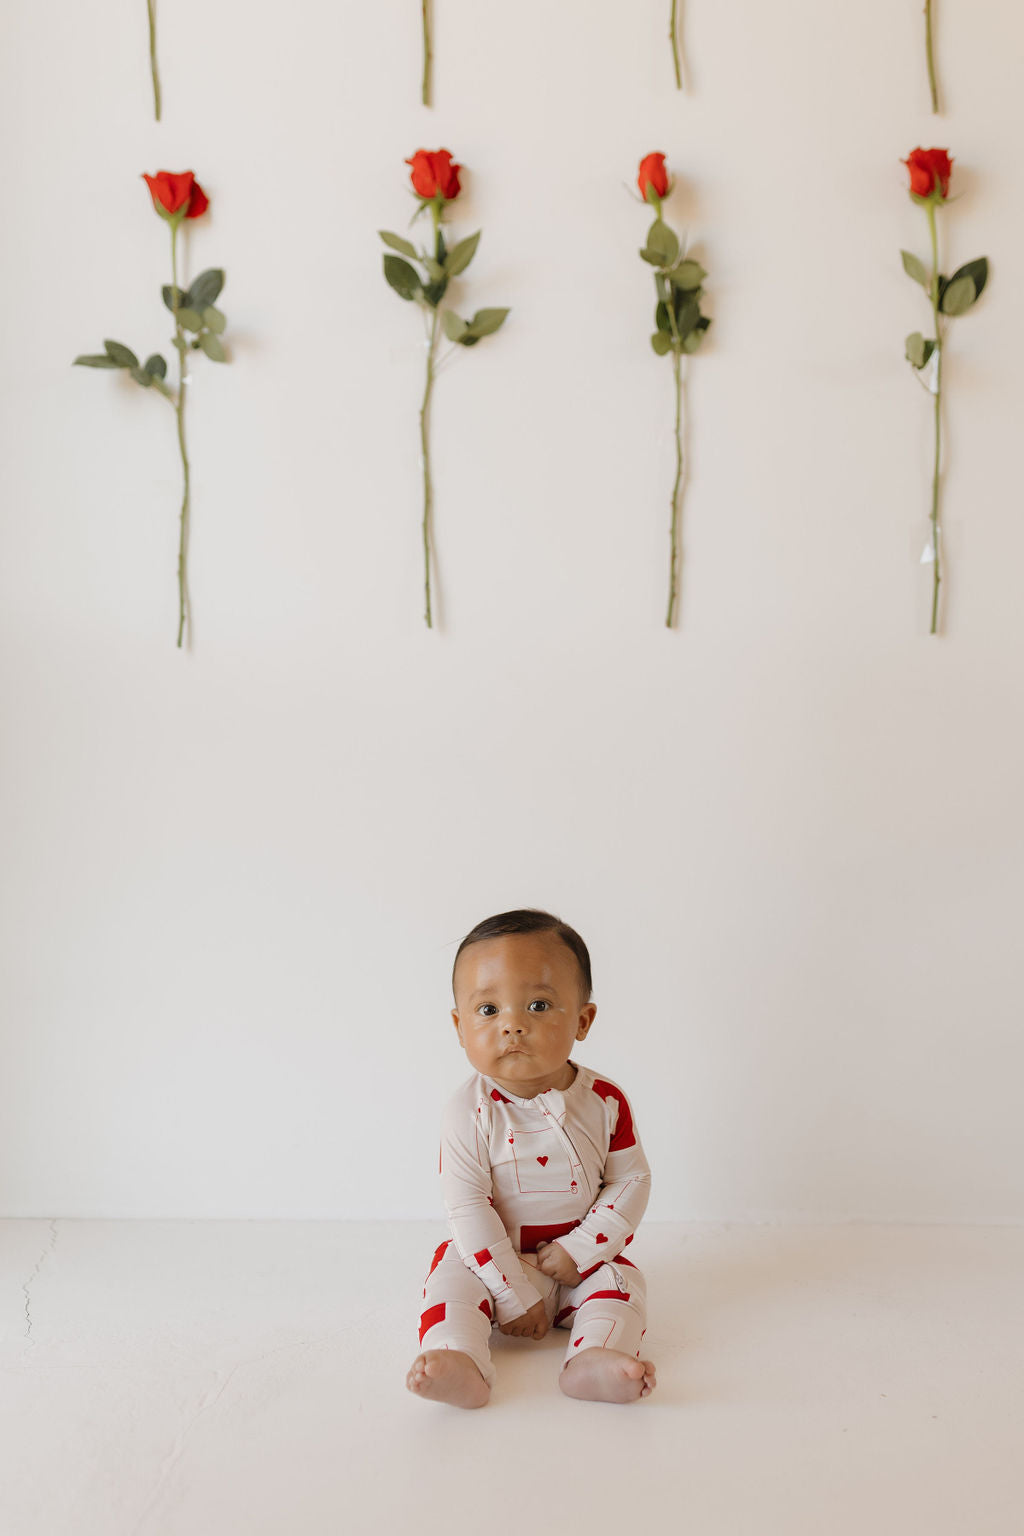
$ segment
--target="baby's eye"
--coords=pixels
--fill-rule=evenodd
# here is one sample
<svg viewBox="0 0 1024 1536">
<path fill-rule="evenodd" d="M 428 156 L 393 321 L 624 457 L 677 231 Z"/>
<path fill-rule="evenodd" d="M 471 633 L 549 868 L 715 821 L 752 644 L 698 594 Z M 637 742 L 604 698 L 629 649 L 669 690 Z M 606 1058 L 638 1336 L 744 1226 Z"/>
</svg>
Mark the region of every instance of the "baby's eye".
<svg viewBox="0 0 1024 1536">
<path fill-rule="evenodd" d="M 546 1000 L 537 999 L 533 1001 L 529 1006 L 529 1010 L 540 1012 L 547 1011 L 550 1005 Z"/>
<path fill-rule="evenodd" d="M 495 1005 L 489 1004 L 483 1004 L 476 1011 L 484 1017 L 491 1017 L 498 1011 Z"/>
</svg>

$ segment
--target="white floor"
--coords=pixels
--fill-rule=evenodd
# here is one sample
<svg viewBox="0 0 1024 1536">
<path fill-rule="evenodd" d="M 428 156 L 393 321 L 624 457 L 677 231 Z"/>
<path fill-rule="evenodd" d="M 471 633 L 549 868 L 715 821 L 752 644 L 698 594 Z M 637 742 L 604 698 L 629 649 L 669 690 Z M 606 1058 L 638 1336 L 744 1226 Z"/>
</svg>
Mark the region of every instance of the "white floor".
<svg viewBox="0 0 1024 1536">
<path fill-rule="evenodd" d="M 648 1401 L 624 1407 L 571 1402 L 556 1390 L 563 1333 L 537 1344 L 501 1339 L 495 1353 L 500 1382 L 489 1407 L 473 1414 L 415 1400 L 404 1389 L 424 1271 L 442 1231 L 429 1224 L 0 1221 L 0 1531 L 5 1536 L 298 1536 L 484 1531 L 551 1536 L 599 1536 L 651 1528 L 714 1536 L 1015 1536 L 1024 1532 L 1024 1229 L 850 1226 L 782 1227 L 644 1225 L 632 1249 L 649 1276 L 648 1343 L 659 1368 L 659 1391 Z"/>
</svg>

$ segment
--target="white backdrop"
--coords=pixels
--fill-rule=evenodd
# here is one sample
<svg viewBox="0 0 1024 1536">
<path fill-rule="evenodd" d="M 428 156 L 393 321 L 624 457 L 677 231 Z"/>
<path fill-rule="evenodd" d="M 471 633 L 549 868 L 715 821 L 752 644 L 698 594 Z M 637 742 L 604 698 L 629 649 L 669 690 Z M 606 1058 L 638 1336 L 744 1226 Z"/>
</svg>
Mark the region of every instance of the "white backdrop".
<svg viewBox="0 0 1024 1536">
<path fill-rule="evenodd" d="M 7 2 L 0 91 L 5 170 L 3 527 L 0 572 L 2 867 L 0 1210 L 4 1215 L 424 1217 L 436 1212 L 436 1128 L 442 1098 L 467 1072 L 448 1019 L 448 974 L 457 939 L 482 915 L 518 904 L 548 905 L 582 930 L 594 954 L 598 1019 L 582 1057 L 626 1084 L 655 1170 L 651 1217 L 1020 1221 L 1024 1215 L 1020 953 L 1024 538 L 1020 486 L 1022 12 L 1006 3 L 940 5 L 937 49 L 950 115 L 928 114 L 920 3 L 689 3 L 684 28 L 692 92 L 673 91 L 665 0 L 524 0 L 514 8 L 436 0 L 436 110 L 419 105 L 419 8 L 409 0 L 242 7 L 214 0 L 159 0 L 165 122 L 152 122 L 144 5 Z M 377 232 L 408 220 L 405 156 L 443 145 L 468 167 L 452 230 L 485 234 L 456 300 L 513 307 L 507 326 L 440 376 L 434 414 L 439 629 L 421 624 L 417 417 L 424 359 L 419 318 L 384 285 Z M 190 167 L 210 193 L 212 211 L 188 233 L 188 271 L 223 264 L 232 366 L 196 365 L 192 400 L 194 653 L 175 652 L 178 467 L 171 411 L 121 378 L 68 366 L 107 337 L 166 350 L 167 241 L 139 173 Z M 927 638 L 930 408 L 901 357 L 905 333 L 928 326 L 927 302 L 900 267 L 901 246 L 927 256 L 927 226 L 898 161 L 916 144 L 950 147 L 960 201 L 940 214 L 945 270 L 985 253 L 993 275 L 978 308 L 948 327 L 945 635 Z M 663 149 L 681 184 L 665 211 L 708 269 L 709 345 L 688 367 L 689 456 L 680 629 L 662 628 L 673 451 L 671 365 L 650 352 L 651 276 L 636 255 L 650 217 L 626 193 L 642 153 Z"/>
</svg>

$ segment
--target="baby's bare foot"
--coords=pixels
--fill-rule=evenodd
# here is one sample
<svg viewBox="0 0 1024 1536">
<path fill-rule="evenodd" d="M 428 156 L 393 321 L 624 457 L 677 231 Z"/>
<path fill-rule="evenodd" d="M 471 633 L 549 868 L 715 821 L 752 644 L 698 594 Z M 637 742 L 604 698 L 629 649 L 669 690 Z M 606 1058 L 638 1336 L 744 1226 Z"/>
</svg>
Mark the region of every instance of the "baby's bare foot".
<svg viewBox="0 0 1024 1536">
<path fill-rule="evenodd" d="M 466 1408 L 479 1408 L 489 1401 L 490 1389 L 472 1359 L 462 1351 L 428 1350 L 416 1358 L 407 1376 L 407 1388 L 416 1395 Z"/>
<path fill-rule="evenodd" d="M 649 1395 L 656 1385 L 656 1372 L 652 1361 L 642 1361 L 616 1350 L 593 1347 L 584 1350 L 565 1365 L 559 1379 L 559 1385 L 565 1394 L 576 1398 L 612 1402 L 630 1402 Z"/>
</svg>

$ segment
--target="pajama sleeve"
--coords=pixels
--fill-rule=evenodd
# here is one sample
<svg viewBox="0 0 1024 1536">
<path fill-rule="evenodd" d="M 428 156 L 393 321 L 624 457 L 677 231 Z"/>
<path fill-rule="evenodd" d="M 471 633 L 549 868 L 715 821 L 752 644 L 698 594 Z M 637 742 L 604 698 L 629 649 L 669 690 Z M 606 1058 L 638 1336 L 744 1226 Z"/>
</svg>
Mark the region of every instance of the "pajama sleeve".
<svg viewBox="0 0 1024 1536">
<path fill-rule="evenodd" d="M 491 1204 L 492 1183 L 487 1141 L 478 1120 L 467 1120 L 464 1106 L 456 1098 L 444 1113 L 441 1140 L 441 1176 L 442 1194 L 454 1243 L 465 1265 L 479 1278 L 494 1299 L 499 1326 L 521 1316 L 542 1298 L 526 1276 L 501 1219 Z"/>
<path fill-rule="evenodd" d="M 584 1275 L 606 1261 L 617 1257 L 629 1242 L 646 1209 L 650 1188 L 650 1170 L 636 1131 L 631 1108 L 623 1091 L 613 1084 L 596 1079 L 593 1090 L 604 1100 L 609 1136 L 602 1183 L 589 1214 L 577 1227 L 557 1240 Z"/>
</svg>

